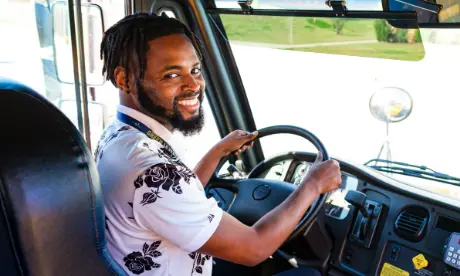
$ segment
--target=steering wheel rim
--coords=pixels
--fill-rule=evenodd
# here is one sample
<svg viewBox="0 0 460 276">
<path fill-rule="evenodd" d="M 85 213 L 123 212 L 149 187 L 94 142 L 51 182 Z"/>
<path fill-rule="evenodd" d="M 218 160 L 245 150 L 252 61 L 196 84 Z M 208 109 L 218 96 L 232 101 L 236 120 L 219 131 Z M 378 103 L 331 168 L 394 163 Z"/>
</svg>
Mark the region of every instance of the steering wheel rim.
<svg viewBox="0 0 460 276">
<path fill-rule="evenodd" d="M 326 149 L 323 144 L 318 137 L 311 132 L 303 128 L 295 126 L 287 125 L 275 125 L 258 130 L 258 135 L 256 139 L 259 139 L 268 136 L 276 134 L 290 134 L 302 137 L 312 143 L 316 148 L 319 151 L 323 154 L 323 160 L 329 160 L 329 156 Z"/>
<path fill-rule="evenodd" d="M 252 188 L 254 193 L 256 189 L 264 185 L 273 187 L 281 187 L 282 194 L 286 194 L 288 189 L 286 185 L 293 187 L 296 185 L 282 181 L 276 181 L 257 178 L 254 178 L 253 175 L 267 165 L 272 158 L 261 162 L 255 167 L 251 171 L 246 179 L 242 179 L 236 183 L 221 182 L 215 183 L 217 184 L 209 183 L 205 189 L 207 195 L 211 188 L 221 188 L 229 190 L 235 193 L 234 198 L 227 211 L 231 214 L 238 197 L 243 190 L 241 189 Z M 330 159 L 329 158 L 328 152 L 319 138 L 309 131 L 299 127 L 287 125 L 278 125 L 259 129 L 257 139 L 276 134 L 290 134 L 302 137 L 312 143 L 323 155 L 323 161 Z M 312 223 L 317 216 L 327 197 L 327 193 L 319 196 L 312 204 L 285 242 L 286 243 L 292 240 L 307 229 Z M 221 160 L 220 165 L 222 165 L 230 158 L 227 156 Z M 238 217 L 238 213 L 243 214 L 239 212 L 233 215 L 245 224 L 245 221 Z M 278 199 L 278 204 L 285 200 L 288 195 L 280 201 Z M 246 224 L 252 225 L 252 221 L 246 221 Z M 256 182 L 247 183 L 251 180 Z M 246 200 L 240 200 L 240 202 L 244 202 Z M 245 185 L 240 184 L 245 183 Z"/>
</svg>

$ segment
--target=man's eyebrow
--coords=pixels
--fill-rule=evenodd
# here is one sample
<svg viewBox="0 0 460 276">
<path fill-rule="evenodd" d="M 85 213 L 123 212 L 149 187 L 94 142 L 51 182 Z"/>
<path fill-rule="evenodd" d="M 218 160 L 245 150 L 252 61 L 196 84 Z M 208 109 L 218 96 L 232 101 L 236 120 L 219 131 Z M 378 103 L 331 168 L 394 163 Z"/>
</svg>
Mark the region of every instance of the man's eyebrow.
<svg viewBox="0 0 460 276">
<path fill-rule="evenodd" d="M 175 70 L 182 69 L 182 66 L 176 65 L 169 65 L 165 66 L 162 70 L 163 71 Z"/>
<path fill-rule="evenodd" d="M 169 65 L 165 66 L 162 70 L 162 72 L 172 70 L 179 70 L 183 68 L 183 66 L 177 65 Z M 198 62 L 194 64 L 193 67 L 199 66 L 202 63 Z"/>
</svg>

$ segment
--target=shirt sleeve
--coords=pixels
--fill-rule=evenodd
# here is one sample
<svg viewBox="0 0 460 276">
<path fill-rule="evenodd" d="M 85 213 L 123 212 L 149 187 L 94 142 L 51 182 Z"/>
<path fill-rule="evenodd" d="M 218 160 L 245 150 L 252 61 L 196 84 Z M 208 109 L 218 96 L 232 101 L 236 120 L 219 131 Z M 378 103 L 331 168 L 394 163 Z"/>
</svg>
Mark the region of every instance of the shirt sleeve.
<svg viewBox="0 0 460 276">
<path fill-rule="evenodd" d="M 187 168 L 173 164 L 163 163 L 158 163 L 150 167 L 138 176 L 135 182 L 135 187 L 133 207 L 134 217 L 139 225 L 159 235 L 187 252 L 194 252 L 203 246 L 213 234 L 219 225 L 223 211 L 218 205 L 214 198 L 207 199 L 203 191 L 198 189 L 196 185 L 201 185 L 194 173 Z"/>
</svg>

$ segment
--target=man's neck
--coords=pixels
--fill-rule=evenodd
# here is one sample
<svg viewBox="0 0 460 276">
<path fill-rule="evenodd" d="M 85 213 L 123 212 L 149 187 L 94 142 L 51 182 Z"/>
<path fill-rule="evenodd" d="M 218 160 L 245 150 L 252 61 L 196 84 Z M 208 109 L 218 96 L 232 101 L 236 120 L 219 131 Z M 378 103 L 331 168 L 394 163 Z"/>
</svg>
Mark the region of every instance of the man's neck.
<svg viewBox="0 0 460 276">
<path fill-rule="evenodd" d="M 125 106 L 135 110 L 142 113 L 155 120 L 162 125 L 171 132 L 173 132 L 173 128 L 171 124 L 168 121 L 168 120 L 163 117 L 159 116 L 156 116 L 147 111 L 143 108 L 132 103 L 128 102 L 121 102 L 121 104 Z"/>
</svg>

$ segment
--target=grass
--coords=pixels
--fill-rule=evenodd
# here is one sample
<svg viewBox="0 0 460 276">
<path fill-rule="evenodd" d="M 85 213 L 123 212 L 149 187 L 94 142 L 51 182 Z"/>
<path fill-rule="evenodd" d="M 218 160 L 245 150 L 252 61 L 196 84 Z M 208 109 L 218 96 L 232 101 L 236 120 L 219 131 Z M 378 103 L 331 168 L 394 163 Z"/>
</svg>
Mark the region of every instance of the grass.
<svg viewBox="0 0 460 276">
<path fill-rule="evenodd" d="M 342 35 L 337 35 L 334 29 L 334 22 L 338 19 L 320 18 L 283 17 L 269 16 L 251 16 L 231 15 L 221 15 L 225 29 L 230 40 L 280 44 L 302 44 L 345 41 L 370 40 L 375 39 L 375 34 L 373 28 L 373 20 L 364 20 L 342 19 L 345 23 L 342 31 Z"/>
<path fill-rule="evenodd" d="M 280 44 L 280 48 L 290 48 L 285 45 L 296 45 L 317 43 L 346 42 L 376 40 L 374 25 L 375 19 L 350 19 L 289 17 L 261 16 L 221 15 L 222 21 L 224 25 L 227 35 L 231 41 L 236 41 L 261 43 Z M 423 59 L 424 55 L 424 48 L 422 43 L 409 44 L 401 43 L 391 43 L 376 42 L 376 43 L 324 46 L 289 49 L 292 50 L 331 54 L 394 59 L 416 61 Z M 337 33 L 335 27 L 339 21 L 340 19 L 344 26 L 339 35 Z"/>
<path fill-rule="evenodd" d="M 302 51 L 319 53 L 367 57 L 379 58 L 414 61 L 419 61 L 423 59 L 425 55 L 424 48 L 422 43 L 411 44 L 399 43 L 387 43 L 377 42 L 379 43 L 359 44 L 330 46 L 321 46 L 306 48 L 298 48 L 295 50 Z"/>
</svg>

